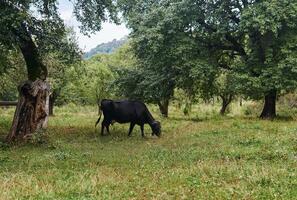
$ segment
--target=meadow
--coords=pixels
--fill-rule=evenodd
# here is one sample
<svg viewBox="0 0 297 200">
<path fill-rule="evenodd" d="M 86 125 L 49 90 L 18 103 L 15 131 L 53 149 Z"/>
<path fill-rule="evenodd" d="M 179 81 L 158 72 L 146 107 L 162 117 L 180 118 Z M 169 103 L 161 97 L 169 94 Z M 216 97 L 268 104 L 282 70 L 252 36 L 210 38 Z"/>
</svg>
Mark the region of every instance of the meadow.
<svg viewBox="0 0 297 200">
<path fill-rule="evenodd" d="M 111 134 L 103 137 L 99 133 L 99 127 L 95 132 L 94 124 L 98 117 L 96 107 L 81 107 L 73 105 L 55 108 L 55 116 L 51 117 L 47 131 L 34 135 L 29 142 L 10 145 L 3 142 L 11 124 L 13 109 L 0 109 L 0 199 L 297 199 L 297 119 L 294 114 L 287 116 L 288 111 L 278 112 L 284 116 L 272 121 L 259 119 L 254 115 L 250 115 L 250 107 L 233 105 L 230 113 L 224 117 L 217 115 L 218 107 L 209 105 L 195 105 L 190 116 L 184 116 L 176 106 L 171 106 L 168 120 L 159 115 L 157 107 L 149 106 L 152 113 L 162 124 L 162 138 L 151 136 L 149 126 L 145 127 L 146 138 L 141 138 L 140 127 L 135 127 L 131 137 L 127 137 L 129 125 L 114 124 L 111 128 Z"/>
</svg>

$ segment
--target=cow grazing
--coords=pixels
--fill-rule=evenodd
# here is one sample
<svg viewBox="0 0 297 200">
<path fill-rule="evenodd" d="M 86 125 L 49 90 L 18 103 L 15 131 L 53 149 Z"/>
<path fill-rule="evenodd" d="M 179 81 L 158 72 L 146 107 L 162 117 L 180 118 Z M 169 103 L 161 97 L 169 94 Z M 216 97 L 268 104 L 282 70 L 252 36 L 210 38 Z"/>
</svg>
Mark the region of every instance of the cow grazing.
<svg viewBox="0 0 297 200">
<path fill-rule="evenodd" d="M 144 137 L 144 124 L 149 124 L 152 130 L 152 135 L 157 135 L 159 138 L 161 134 L 161 129 L 160 122 L 156 121 L 151 114 L 145 104 L 139 101 L 125 100 L 114 101 L 112 100 L 105 99 L 101 101 L 100 110 L 100 114 L 99 118 L 96 123 L 95 128 L 99 122 L 101 118 L 102 110 L 103 112 L 104 118 L 102 122 L 101 135 L 104 135 L 104 127 L 109 134 L 109 127 L 113 122 L 124 123 L 130 123 L 130 126 L 128 136 L 130 136 L 135 124 L 140 125 L 141 129 L 142 136 Z"/>
</svg>

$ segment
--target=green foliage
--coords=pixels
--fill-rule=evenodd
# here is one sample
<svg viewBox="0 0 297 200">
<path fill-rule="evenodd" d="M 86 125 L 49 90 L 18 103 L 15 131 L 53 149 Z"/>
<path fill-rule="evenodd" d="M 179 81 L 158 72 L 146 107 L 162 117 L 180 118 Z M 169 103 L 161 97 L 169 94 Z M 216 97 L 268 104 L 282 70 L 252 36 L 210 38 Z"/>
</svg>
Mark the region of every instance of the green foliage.
<svg viewBox="0 0 297 200">
<path fill-rule="evenodd" d="M 121 0 L 119 4 L 128 25 L 132 30 L 131 38 L 133 39 L 132 46 L 139 61 L 139 65 L 149 71 L 160 79 L 165 79 L 173 84 L 173 88 L 183 88 L 189 96 L 198 95 L 207 99 L 217 94 L 230 92 L 241 93 L 251 98 L 259 99 L 271 91 L 290 91 L 297 87 L 296 52 L 296 16 L 297 6 L 296 2 L 287 0 L 277 1 L 272 0 L 268 1 L 198 1 L 151 1 L 137 0 L 133 1 Z M 227 79 L 222 84 L 222 74 L 229 74 Z M 171 90 L 166 85 L 164 85 L 164 90 Z"/>
<path fill-rule="evenodd" d="M 0 31 L 0 45 L 1 49 L 0 54 L 0 64 L 6 59 L 5 51 L 2 50 L 2 46 L 6 50 L 18 49 L 23 55 L 26 62 L 28 73 L 28 77 L 30 80 L 34 80 L 38 78 L 46 79 L 47 75 L 47 67 L 43 64 L 42 60 L 50 54 L 55 54 L 56 58 L 60 60 L 64 63 L 80 60 L 80 51 L 74 41 L 73 43 L 73 37 L 68 38 L 67 31 L 58 11 L 57 7 L 58 1 L 54 0 L 50 1 L 46 0 L 34 1 L 29 0 L 15 1 L 1 0 L 0 9 L 1 14 L 0 21 L 1 30 Z M 109 0 L 101 1 L 102 2 L 81 0 L 74 2 L 74 14 L 79 22 L 81 23 L 81 31 L 86 34 L 91 31 L 97 31 L 101 29 L 101 22 L 110 19 L 116 22 L 118 20 L 114 1 Z M 2 65 L 0 70 L 2 72 Z"/>
<path fill-rule="evenodd" d="M 74 2 L 74 14 L 78 21 L 81 22 L 80 30 L 84 33 L 93 32 L 101 30 L 102 26 L 102 22 L 107 22 L 105 21 L 110 20 L 116 23 L 120 22 L 119 21 L 117 14 L 116 1 L 110 0 L 98 1 L 80 0 Z"/>
<path fill-rule="evenodd" d="M 108 67 L 108 59 L 103 55 L 101 56 L 97 56 L 85 62 L 86 68 L 86 72 L 84 82 L 80 85 L 84 86 L 81 88 L 83 93 L 84 91 L 86 94 L 81 96 L 86 96 L 89 101 L 99 103 L 102 99 L 106 98 L 110 98 L 112 94 L 111 95 L 110 86 L 109 88 L 110 83 L 113 79 L 113 75 L 111 71 Z"/>
<path fill-rule="evenodd" d="M 221 72 L 219 76 L 216 80 L 216 83 L 215 83 L 217 91 L 216 92 L 217 95 L 220 96 L 235 95 L 236 93 L 236 87 L 237 85 L 236 78 L 233 73 L 232 75 L 229 71 L 225 70 L 226 71 Z"/>
<path fill-rule="evenodd" d="M 117 79 L 114 83 L 117 88 L 117 95 L 122 96 L 132 99 L 136 99 L 144 101 L 150 103 L 157 103 L 163 99 L 170 98 L 173 94 L 173 87 L 174 89 L 173 83 L 161 75 L 152 72 L 152 71 L 140 68 L 133 68 L 121 69 L 116 71 L 117 75 Z"/>
<path fill-rule="evenodd" d="M 69 52 L 67 55 L 75 56 L 74 52 L 78 51 L 74 49 L 64 40 L 66 32 L 63 22 L 60 18 L 57 12 L 56 1 L 30 1 L 14 2 L 3 0 L 0 8 L 2 15 L 0 22 L 1 26 L 6 28 L 2 28 L 0 32 L 1 38 L 0 43 L 8 48 L 18 47 L 20 45 L 22 38 L 34 36 L 34 41 L 38 47 L 40 55 L 45 55 L 49 52 L 55 51 L 59 51 L 64 53 Z M 23 26 L 29 29 L 29 35 L 23 30 Z M 33 7 L 37 8 L 37 12 L 33 15 L 33 11 L 31 10 Z"/>
<path fill-rule="evenodd" d="M 3 70 L 4 69 L 2 73 L 0 73 L 0 86 L 1 84 L 0 91 L 0 100 L 5 101 L 13 101 L 17 100 L 18 96 L 18 91 L 17 89 L 19 85 L 22 81 L 26 80 L 26 70 L 24 67 L 24 62 L 20 55 L 15 51 L 9 51 L 8 50 L 6 58 L 5 56 L 6 61 L 1 63 L 0 62 L 0 67 L 2 63 Z"/>
<path fill-rule="evenodd" d="M 119 75 L 118 83 L 120 90 L 124 95 L 134 99 L 141 99 L 149 102 L 158 103 L 163 101 L 167 101 L 173 97 L 174 88 L 178 86 L 184 86 L 185 84 L 179 84 L 183 81 L 179 78 L 188 75 L 187 62 L 183 62 L 188 58 L 181 56 L 193 46 L 193 42 L 185 37 L 185 33 L 179 31 L 179 24 L 169 20 L 172 18 L 177 19 L 174 15 L 168 16 L 172 13 L 166 11 L 166 2 L 155 1 L 157 2 L 136 1 L 132 3 L 125 1 L 120 1 L 120 6 L 124 12 L 124 15 L 127 20 L 128 26 L 132 28 L 131 41 L 131 46 L 137 60 L 137 65 L 132 69 L 120 72 Z M 191 82 L 186 85 L 192 85 L 192 82 Z M 145 12 L 141 12 L 145 9 Z M 183 79 L 185 83 L 187 81 Z"/>
<path fill-rule="evenodd" d="M 67 69 L 64 75 L 63 79 L 65 84 L 63 87 L 57 100 L 57 104 L 63 104 L 71 102 L 81 104 L 96 104 L 104 98 L 109 98 L 113 95 L 110 89 L 110 83 L 113 79 L 113 74 L 109 68 L 110 60 L 111 56 L 107 55 L 99 54 L 79 64 L 73 66 Z"/>
</svg>

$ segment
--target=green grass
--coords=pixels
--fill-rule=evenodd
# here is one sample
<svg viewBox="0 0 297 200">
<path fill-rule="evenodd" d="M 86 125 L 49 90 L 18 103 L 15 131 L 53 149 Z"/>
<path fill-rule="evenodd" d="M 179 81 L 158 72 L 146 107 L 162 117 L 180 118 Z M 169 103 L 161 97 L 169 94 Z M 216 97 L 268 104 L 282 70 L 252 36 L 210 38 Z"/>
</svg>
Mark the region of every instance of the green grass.
<svg viewBox="0 0 297 200">
<path fill-rule="evenodd" d="M 180 111 L 172 107 L 169 119 L 163 119 L 158 115 L 156 107 L 151 108 L 155 117 L 161 121 L 163 134 L 161 138 L 152 137 L 148 126 L 145 130 L 147 138 L 141 138 L 139 127 L 135 127 L 132 138 L 127 137 L 128 125 L 115 124 L 111 129 L 111 135 L 99 137 L 99 128 L 95 133 L 94 124 L 97 118 L 96 108 L 89 107 L 77 108 L 72 107 L 56 108 L 56 115 L 51 118 L 48 130 L 41 136 L 35 136 L 30 143 L 9 146 L 0 141 L 0 199 L 297 199 L 297 120 L 293 118 L 289 120 L 280 119 L 272 121 L 262 121 L 253 116 L 245 117 L 237 110 L 224 117 L 217 116 L 213 109 L 205 106 L 195 107 L 191 116 L 187 117 L 183 116 Z M 3 141 L 10 126 L 13 110 L 0 110 L 0 139 Z"/>
</svg>

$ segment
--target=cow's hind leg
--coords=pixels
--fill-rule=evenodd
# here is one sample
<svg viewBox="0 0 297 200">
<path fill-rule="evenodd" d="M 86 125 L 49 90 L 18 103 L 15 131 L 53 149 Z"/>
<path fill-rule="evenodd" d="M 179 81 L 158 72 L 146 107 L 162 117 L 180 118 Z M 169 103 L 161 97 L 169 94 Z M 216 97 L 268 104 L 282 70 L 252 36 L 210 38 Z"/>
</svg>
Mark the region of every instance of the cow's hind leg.
<svg viewBox="0 0 297 200">
<path fill-rule="evenodd" d="M 102 137 L 104 134 L 104 126 L 105 128 L 104 120 L 101 124 L 101 133 Z"/>
<path fill-rule="evenodd" d="M 135 125 L 135 123 L 131 122 L 130 125 L 128 136 L 131 136 L 132 131 Z"/>
<path fill-rule="evenodd" d="M 108 120 L 107 120 L 104 118 L 101 125 L 101 134 L 103 137 L 104 133 L 104 128 L 106 127 L 108 134 L 109 132 L 108 126 L 109 126 Z"/>
<path fill-rule="evenodd" d="M 144 124 L 140 125 L 142 137 L 145 137 L 144 132 Z"/>
<path fill-rule="evenodd" d="M 107 133 L 110 134 L 109 129 L 110 124 L 107 124 L 106 127 Z"/>
</svg>

